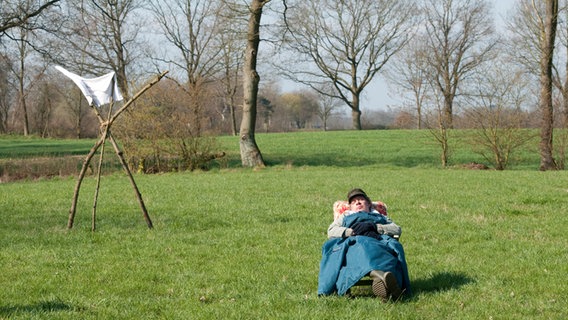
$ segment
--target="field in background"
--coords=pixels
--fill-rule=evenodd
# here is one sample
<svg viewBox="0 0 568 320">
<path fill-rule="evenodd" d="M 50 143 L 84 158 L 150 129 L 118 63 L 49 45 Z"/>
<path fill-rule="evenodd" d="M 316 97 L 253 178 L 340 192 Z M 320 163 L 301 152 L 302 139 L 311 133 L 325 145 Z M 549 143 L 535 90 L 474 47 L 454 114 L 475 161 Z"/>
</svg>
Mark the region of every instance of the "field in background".
<svg viewBox="0 0 568 320">
<path fill-rule="evenodd" d="M 410 137 L 406 131 L 258 135 L 258 142 L 270 167 L 258 170 L 236 168 L 230 163 L 239 157 L 236 137 L 221 138 L 218 143 L 232 146 L 228 162 L 211 171 L 135 176 L 155 227 L 148 231 L 126 176 L 120 171 L 102 178 L 96 232 L 89 232 L 95 180 L 89 177 L 83 183 L 74 229 L 65 230 L 75 181 L 73 177 L 0 184 L 0 318 L 19 319 L 318 319 L 360 318 L 365 319 L 565 319 L 568 289 L 565 285 L 567 236 L 568 178 L 566 171 L 538 172 L 538 156 L 529 151 L 522 153 L 511 171 L 467 170 L 457 164 L 481 160 L 468 151 L 455 152 L 454 168 L 439 169 L 437 149 L 426 135 Z M 364 188 L 373 198 L 387 202 L 390 216 L 403 227 L 402 242 L 406 251 L 414 296 L 402 302 L 385 304 L 371 297 L 317 297 L 316 292 L 321 247 L 332 216 L 331 204 L 355 186 Z"/>
<path fill-rule="evenodd" d="M 293 133 L 257 134 L 257 143 L 268 166 L 323 166 L 342 167 L 375 165 L 380 166 L 440 168 L 440 148 L 428 130 L 376 130 L 368 131 L 298 132 Z M 96 140 L 77 140 L 43 139 L 12 136 L 0 136 L 0 182 L 47 177 L 77 175 L 84 159 Z M 469 143 L 471 131 L 457 131 L 453 132 L 451 142 L 452 150 L 449 165 L 455 167 L 478 163 L 491 167 L 491 163 L 472 151 L 474 147 Z M 240 168 L 240 158 L 238 137 L 223 136 L 216 138 L 218 151 L 227 153 L 225 157 L 212 163 L 211 169 Z M 539 165 L 538 140 L 518 150 L 512 155 L 509 170 L 537 170 Z M 111 173 L 121 169 L 120 164 L 110 144 L 107 146 L 103 173 Z M 93 160 L 99 159 L 97 154 Z"/>
</svg>

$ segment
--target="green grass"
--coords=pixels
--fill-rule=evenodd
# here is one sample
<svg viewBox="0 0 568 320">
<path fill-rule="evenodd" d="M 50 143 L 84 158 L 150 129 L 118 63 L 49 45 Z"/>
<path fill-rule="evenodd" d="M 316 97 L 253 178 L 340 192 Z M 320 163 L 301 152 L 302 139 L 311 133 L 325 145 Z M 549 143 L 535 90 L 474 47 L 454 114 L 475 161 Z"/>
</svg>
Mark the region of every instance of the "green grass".
<svg viewBox="0 0 568 320">
<path fill-rule="evenodd" d="M 266 162 L 272 166 L 286 165 L 301 166 L 318 166 L 349 167 L 374 165 L 379 166 L 407 168 L 415 167 L 430 168 L 439 168 L 441 163 L 440 158 L 440 148 L 428 130 L 386 130 L 378 131 L 342 131 L 320 132 L 301 132 L 290 134 L 259 134 L 256 139 Z M 473 162 L 482 163 L 491 166 L 482 156 L 473 152 L 468 142 L 472 133 L 468 131 L 454 131 L 450 141 L 452 149 L 449 165 L 454 166 Z M 538 140 L 517 150 L 512 154 L 509 169 L 517 170 L 522 169 L 537 170 L 539 166 Z M 219 142 L 222 149 L 228 152 L 228 162 L 232 165 L 240 163 L 238 145 L 238 137 L 219 137 Z"/>
<path fill-rule="evenodd" d="M 371 131 L 351 131 L 307 132 L 267 134 L 257 134 L 256 139 L 266 163 L 270 166 L 320 166 L 347 167 L 372 165 L 407 168 L 412 167 L 440 167 L 440 148 L 428 130 L 375 130 Z M 0 159 L 15 159 L 35 157 L 58 157 L 76 155 L 82 156 L 87 154 L 96 141 L 91 139 L 80 140 L 44 139 L 0 135 Z M 468 143 L 471 132 L 457 130 L 452 133 L 450 141 L 452 149 L 449 166 L 474 162 L 490 164 L 478 154 L 474 153 Z M 215 164 L 214 168 L 233 168 L 240 167 L 239 137 L 229 136 L 221 136 L 216 139 L 219 150 L 227 153 L 226 157 Z M 509 169 L 538 169 L 539 164 L 538 141 L 534 142 L 516 151 L 512 156 Z M 112 147 L 107 142 L 106 159 L 116 158 Z"/>
<path fill-rule="evenodd" d="M 95 180 L 91 177 L 84 181 L 74 228 L 70 231 L 65 230 L 75 179 L 59 178 L 34 182 L 26 181 L 0 184 L 0 318 L 19 319 L 377 319 L 565 319 L 568 289 L 565 285 L 567 236 L 568 178 L 567 171 L 549 172 L 521 169 L 500 172 L 436 168 L 437 149 L 417 137 L 411 141 L 395 140 L 411 132 L 362 132 L 331 133 L 326 140 L 324 134 L 303 134 L 259 135 L 258 142 L 271 167 L 260 170 L 227 168 L 203 172 L 135 176 L 155 227 L 148 231 L 126 175 L 118 173 L 102 178 L 96 233 L 89 232 Z M 374 198 L 388 203 L 390 216 L 403 228 L 402 239 L 408 262 L 414 297 L 398 303 L 382 303 L 375 298 L 316 297 L 320 252 L 332 215 L 331 204 L 344 197 L 350 187 L 363 187 Z M 369 144 L 378 148 L 362 155 L 356 151 Z M 521 159 L 522 166 L 537 167 L 538 163 Z M 404 164 L 397 164 L 395 159 L 415 155 Z M 238 145 L 228 152 L 232 158 L 238 150 Z M 221 144 L 237 139 L 229 136 Z"/>
<path fill-rule="evenodd" d="M 7 135 L 0 135 L 0 159 L 21 158 L 52 156 L 79 155 L 86 155 L 95 142 L 93 139 L 68 139 L 42 139 L 35 137 L 30 137 Z"/>
</svg>

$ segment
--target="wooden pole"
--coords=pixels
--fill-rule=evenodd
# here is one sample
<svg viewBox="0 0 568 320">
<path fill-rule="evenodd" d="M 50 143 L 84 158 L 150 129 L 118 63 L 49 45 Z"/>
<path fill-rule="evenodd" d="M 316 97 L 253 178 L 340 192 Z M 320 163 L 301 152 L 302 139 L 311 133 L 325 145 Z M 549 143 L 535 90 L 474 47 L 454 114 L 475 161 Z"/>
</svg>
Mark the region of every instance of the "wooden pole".
<svg viewBox="0 0 568 320">
<path fill-rule="evenodd" d="M 102 164 L 104 155 L 105 143 L 105 138 L 103 138 L 103 142 L 101 148 L 98 165 L 97 172 L 96 184 L 93 202 L 92 213 L 92 221 L 91 230 L 95 232 L 96 226 L 96 210 L 99 192 L 100 184 L 100 179 L 102 168 Z"/>
<path fill-rule="evenodd" d="M 71 229 L 73 226 L 80 187 L 85 174 L 91 160 L 98 148 L 102 146 L 97 175 L 97 181 L 94 198 L 92 218 L 92 231 L 95 231 L 96 224 L 95 220 L 96 216 L 96 209 L 100 183 L 100 177 L 104 153 L 104 145 L 107 138 L 109 139 L 120 161 L 123 168 L 127 174 L 133 187 L 140 206 L 142 210 L 143 216 L 147 224 L 148 228 L 152 229 L 153 225 L 146 208 L 143 199 L 125 160 L 122 152 L 110 131 L 110 127 L 119 115 L 125 110 L 140 96 L 163 78 L 169 71 L 164 71 L 153 79 L 119 109 L 116 113 L 111 116 L 112 106 L 112 100 L 109 109 L 108 120 L 105 121 L 95 106 L 91 105 L 100 123 L 101 129 L 103 133 L 101 137 L 91 149 L 84 162 L 75 188 L 72 204 L 69 214 L 67 228 Z"/>
<path fill-rule="evenodd" d="M 92 158 L 98 149 L 104 141 L 102 136 L 91 149 L 89 153 L 85 159 L 76 184 L 74 191 L 73 199 L 71 208 L 69 212 L 69 216 L 68 221 L 67 228 L 70 229 L 73 227 L 79 193 L 82 182 L 88 168 L 90 162 Z"/>
<path fill-rule="evenodd" d="M 104 119 L 100 115 L 95 106 L 95 113 L 96 113 L 101 125 L 102 142 L 99 160 L 97 173 L 96 186 L 94 195 L 92 215 L 92 225 L 91 230 L 94 232 L 96 229 L 96 210 L 98 201 L 98 197 L 100 188 L 100 180 L 102 169 L 102 165 L 104 160 L 105 144 L 107 137 L 109 133 L 109 125 L 104 125 Z M 113 101 L 111 98 L 107 119 L 110 118 L 113 106 Z"/>
<path fill-rule="evenodd" d="M 139 190 L 135 182 L 127 163 L 124 158 L 123 153 L 119 148 L 114 138 L 109 131 L 109 140 L 114 148 L 115 152 L 119 158 L 123 168 L 127 174 L 130 180 L 132 186 L 135 192 L 135 195 L 138 200 L 140 206 L 145 220 L 149 229 L 153 229 L 153 225 L 148 213 L 141 195 Z"/>
</svg>

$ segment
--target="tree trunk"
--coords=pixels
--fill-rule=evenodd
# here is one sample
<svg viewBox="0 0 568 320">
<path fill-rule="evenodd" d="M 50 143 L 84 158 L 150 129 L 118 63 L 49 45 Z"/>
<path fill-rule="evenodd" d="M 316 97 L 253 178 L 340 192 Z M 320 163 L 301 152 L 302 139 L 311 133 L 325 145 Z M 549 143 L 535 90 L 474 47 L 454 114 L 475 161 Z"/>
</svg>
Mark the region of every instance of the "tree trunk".
<svg viewBox="0 0 568 320">
<path fill-rule="evenodd" d="M 117 85 L 124 99 L 124 101 L 128 101 L 130 98 L 130 92 L 127 79 L 126 72 L 126 63 L 124 63 L 125 59 L 123 51 L 124 47 L 118 47 L 122 50 L 117 50 L 120 54 L 118 55 L 118 59 L 119 63 L 118 68 L 115 72 L 116 72 L 116 77 Z M 120 35 L 116 36 L 119 37 Z"/>
<path fill-rule="evenodd" d="M 23 134 L 24 136 L 28 136 L 30 134 L 29 129 L 29 125 L 28 114 L 25 96 L 23 90 L 24 90 L 23 83 L 20 79 L 20 88 L 19 86 L 20 94 L 19 92 L 20 97 L 19 98 L 23 116 Z"/>
<path fill-rule="evenodd" d="M 449 94 L 444 94 L 444 112 L 443 119 L 444 123 L 443 124 L 446 129 L 452 129 L 453 127 L 453 94 L 447 93 Z M 448 90 L 452 90 L 448 87 L 447 88 Z"/>
<path fill-rule="evenodd" d="M 418 107 L 417 112 L 417 129 L 420 130 L 422 129 L 422 116 L 421 109 L 422 108 Z"/>
<path fill-rule="evenodd" d="M 243 86 L 244 92 L 243 115 L 240 128 L 240 149 L 242 165 L 246 167 L 261 167 L 265 166 L 261 153 L 255 141 L 255 131 L 257 107 L 257 103 L 258 87 L 260 79 L 256 69 L 258 48 L 260 41 L 260 37 L 259 32 L 263 6 L 267 1 L 253 0 L 250 7 L 250 15 L 248 24 L 247 41 L 243 74 Z"/>
<path fill-rule="evenodd" d="M 21 109 L 22 109 L 23 133 L 24 136 L 28 136 L 30 134 L 29 127 L 28 112 L 26 103 L 25 86 L 25 66 L 26 46 L 25 41 L 20 44 L 20 68 L 18 76 L 19 94 L 19 101 Z M 27 35 L 22 30 L 22 38 L 25 39 Z"/>
<path fill-rule="evenodd" d="M 542 115 L 540 150 L 541 159 L 540 166 L 540 171 L 553 170 L 557 168 L 553 156 L 553 117 L 552 90 L 552 74 L 553 58 L 556 30 L 557 26 L 558 0 L 547 0 L 546 5 L 546 15 L 542 31 L 541 44 L 541 59 L 540 63 L 541 67 L 540 83 L 541 87 L 540 94 L 540 107 Z"/>
<path fill-rule="evenodd" d="M 450 148 L 448 136 L 448 129 L 445 125 L 446 120 L 443 119 L 448 115 L 444 112 L 443 111 L 440 115 L 439 131 L 438 135 L 439 135 L 437 138 L 441 145 L 442 150 L 441 157 L 441 164 L 443 168 L 447 167 L 450 155 Z"/>
<path fill-rule="evenodd" d="M 361 117 L 360 102 L 359 95 L 353 92 L 352 97 L 352 126 L 354 130 L 362 130 Z"/>
<path fill-rule="evenodd" d="M 234 102 L 231 102 L 230 109 L 230 114 L 231 128 L 231 132 L 233 136 L 237 136 L 238 135 L 236 117 L 235 106 Z M 233 98 L 230 99 L 233 100 Z"/>
</svg>

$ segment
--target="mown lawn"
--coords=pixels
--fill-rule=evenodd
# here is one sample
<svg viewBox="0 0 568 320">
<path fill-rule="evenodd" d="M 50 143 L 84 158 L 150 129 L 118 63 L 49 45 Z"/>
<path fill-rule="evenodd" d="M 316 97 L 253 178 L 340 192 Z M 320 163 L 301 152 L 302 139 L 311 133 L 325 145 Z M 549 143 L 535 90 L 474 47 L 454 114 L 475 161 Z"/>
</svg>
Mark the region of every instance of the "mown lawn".
<svg viewBox="0 0 568 320">
<path fill-rule="evenodd" d="M 540 172 L 529 154 L 515 170 L 499 172 L 491 170 L 441 169 L 427 159 L 437 160 L 436 147 L 419 137 L 406 141 L 394 139 L 411 133 L 369 132 L 357 137 L 358 132 L 331 133 L 329 141 L 319 135 L 301 134 L 260 135 L 258 141 L 270 167 L 259 170 L 228 168 L 202 172 L 135 176 L 155 227 L 148 231 L 128 180 L 121 172 L 103 177 L 97 215 L 97 232 L 89 231 L 95 180 L 89 177 L 84 181 L 74 228 L 68 232 L 66 226 L 75 180 L 71 177 L 0 184 L 0 318 L 19 319 L 348 319 L 566 319 L 568 290 L 564 284 L 566 273 L 568 178 L 566 171 Z M 321 247 L 332 216 L 331 204 L 355 186 L 364 188 L 372 198 L 388 203 L 390 216 L 403 228 L 402 242 L 406 251 L 414 296 L 399 303 L 383 303 L 371 297 L 317 297 L 316 290 Z M 396 158 L 411 157 L 405 164 L 397 164 Z M 463 153 L 464 164 L 475 155 Z M 360 152 L 370 146 L 382 146 L 367 152 Z"/>
</svg>

